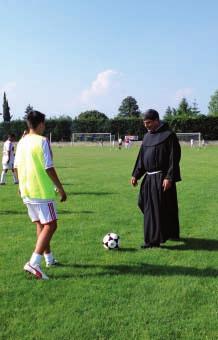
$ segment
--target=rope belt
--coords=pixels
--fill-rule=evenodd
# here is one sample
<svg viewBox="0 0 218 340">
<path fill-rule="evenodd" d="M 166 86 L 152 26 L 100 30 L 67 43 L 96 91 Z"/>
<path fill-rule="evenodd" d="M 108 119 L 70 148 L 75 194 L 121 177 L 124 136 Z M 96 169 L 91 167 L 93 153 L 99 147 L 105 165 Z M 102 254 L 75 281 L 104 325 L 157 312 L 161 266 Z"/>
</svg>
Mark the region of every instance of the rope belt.
<svg viewBox="0 0 218 340">
<path fill-rule="evenodd" d="M 162 172 L 160 169 L 159 171 L 149 172 L 146 173 L 149 175 L 151 175 L 156 174 Z"/>
</svg>

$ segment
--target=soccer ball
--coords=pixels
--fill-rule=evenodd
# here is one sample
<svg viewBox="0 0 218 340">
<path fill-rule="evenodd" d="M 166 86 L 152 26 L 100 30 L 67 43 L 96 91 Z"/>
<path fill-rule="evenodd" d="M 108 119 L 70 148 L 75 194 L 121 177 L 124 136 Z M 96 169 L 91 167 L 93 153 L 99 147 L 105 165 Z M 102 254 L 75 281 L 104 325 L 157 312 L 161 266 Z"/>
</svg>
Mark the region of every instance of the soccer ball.
<svg viewBox="0 0 218 340">
<path fill-rule="evenodd" d="M 103 239 L 103 243 L 102 241 L 104 248 L 111 250 L 109 249 L 118 249 L 120 245 L 120 239 L 119 235 L 118 235 L 114 233 L 109 233 L 105 235 Z"/>
</svg>

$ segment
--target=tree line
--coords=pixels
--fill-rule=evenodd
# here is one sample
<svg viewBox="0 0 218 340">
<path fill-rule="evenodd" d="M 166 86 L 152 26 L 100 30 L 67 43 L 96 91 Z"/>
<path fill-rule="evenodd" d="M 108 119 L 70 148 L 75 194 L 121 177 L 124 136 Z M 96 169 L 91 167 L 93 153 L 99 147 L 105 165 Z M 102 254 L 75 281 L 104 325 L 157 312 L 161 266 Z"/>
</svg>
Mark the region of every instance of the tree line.
<svg viewBox="0 0 218 340">
<path fill-rule="evenodd" d="M 51 118 L 46 121 L 46 126 L 45 135 L 49 138 L 51 133 L 52 141 L 71 141 L 72 135 L 73 132 L 82 133 L 109 132 L 115 135 L 116 140 L 120 135 L 123 139 L 125 135 L 138 135 L 141 140 L 145 132 L 142 118 L 133 118 L 95 119 L 79 119 L 77 118 L 73 119 L 68 116 L 62 116 L 57 118 Z M 200 115 L 198 118 L 185 118 L 187 119 L 176 118 L 168 122 L 170 126 L 175 132 L 202 132 L 202 137 L 206 140 L 218 140 L 218 117 Z M 14 120 L 9 123 L 5 122 L 0 123 L 0 140 L 5 140 L 9 133 L 14 133 L 17 140 L 20 139 L 26 129 L 26 121 L 19 119 L 21 120 Z"/>
<path fill-rule="evenodd" d="M 48 137 L 52 133 L 52 141 L 70 141 L 73 132 L 86 133 L 105 132 L 109 132 L 113 134 L 117 137 L 119 136 L 123 137 L 126 135 L 137 135 L 142 138 L 145 131 L 142 120 L 142 114 L 135 98 L 129 96 L 124 98 L 118 110 L 117 116 L 110 120 L 105 113 L 95 110 L 91 110 L 83 112 L 73 119 L 69 116 L 63 116 L 48 119 L 46 123 L 46 129 L 45 133 Z M 201 114 L 196 101 L 191 106 L 185 98 L 182 99 L 177 108 L 169 107 L 166 110 L 163 119 L 167 121 L 172 129 L 176 132 L 201 132 L 204 138 L 208 140 L 218 139 L 218 89 L 211 98 L 209 105 L 209 112 L 208 116 Z M 26 115 L 34 108 L 29 104 L 27 107 L 23 119 L 11 120 L 12 116 L 6 95 L 4 92 L 3 101 L 3 121 L 0 125 L 0 140 L 3 140 L 9 132 L 15 134 L 17 138 L 20 138 L 26 128 Z"/>
</svg>

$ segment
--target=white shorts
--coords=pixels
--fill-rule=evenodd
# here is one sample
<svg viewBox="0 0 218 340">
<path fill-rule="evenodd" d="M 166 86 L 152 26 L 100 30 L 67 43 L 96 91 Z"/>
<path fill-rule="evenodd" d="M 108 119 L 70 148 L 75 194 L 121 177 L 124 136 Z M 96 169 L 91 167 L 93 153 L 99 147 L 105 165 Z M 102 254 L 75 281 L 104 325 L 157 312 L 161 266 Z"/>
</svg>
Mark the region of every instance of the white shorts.
<svg viewBox="0 0 218 340">
<path fill-rule="evenodd" d="M 10 163 L 2 163 L 2 166 L 3 170 L 7 170 L 6 169 L 10 170 L 14 168 L 14 163 L 12 162 L 8 162 Z"/>
<path fill-rule="evenodd" d="M 32 222 L 36 222 L 39 221 L 42 225 L 50 223 L 57 220 L 57 214 L 55 204 L 54 202 L 47 202 L 45 203 L 36 204 L 26 203 L 26 204 L 28 211 L 29 216 Z"/>
</svg>

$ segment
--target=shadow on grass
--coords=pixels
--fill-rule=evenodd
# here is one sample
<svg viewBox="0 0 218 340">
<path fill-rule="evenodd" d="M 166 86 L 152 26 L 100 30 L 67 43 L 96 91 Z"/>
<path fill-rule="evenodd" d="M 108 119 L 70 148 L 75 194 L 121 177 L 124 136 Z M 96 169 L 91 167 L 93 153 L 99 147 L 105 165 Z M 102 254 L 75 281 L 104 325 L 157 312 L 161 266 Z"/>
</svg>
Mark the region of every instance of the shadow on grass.
<svg viewBox="0 0 218 340">
<path fill-rule="evenodd" d="M 95 212 L 91 211 L 87 211 L 89 210 L 85 211 L 87 210 L 81 211 L 70 211 L 64 210 L 60 210 L 59 209 L 58 214 L 73 214 L 71 215 L 78 214 L 92 214 Z"/>
<path fill-rule="evenodd" d="M 214 277 L 214 278 L 218 276 L 218 270 L 213 268 L 208 268 L 200 269 L 191 267 L 175 266 L 154 265 L 152 264 L 140 263 L 135 265 L 103 265 L 81 264 L 71 264 L 66 265 L 62 264 L 62 267 L 70 267 L 75 270 L 76 269 L 81 269 L 83 270 L 82 274 L 81 272 L 77 273 L 74 271 L 71 273 L 63 273 L 62 275 L 58 275 L 52 278 L 60 279 L 69 279 L 73 277 L 99 277 L 117 275 L 128 275 L 151 276 L 176 276 L 183 275 L 181 276 L 200 277 Z M 99 270 L 103 270 L 100 273 Z M 94 272 L 96 270 L 99 272 Z M 93 272 L 90 272 L 91 269 Z"/>
<path fill-rule="evenodd" d="M 178 244 L 170 246 L 171 245 L 161 245 L 161 248 L 172 250 L 184 250 L 182 251 L 189 250 L 199 250 L 214 251 L 218 251 L 218 240 L 209 239 L 193 238 L 181 238 L 180 241 L 184 243 L 182 244 Z"/>
<path fill-rule="evenodd" d="M 118 193 L 112 192 L 69 192 L 66 194 L 71 195 L 93 195 L 100 196 L 111 195 L 115 195 Z"/>
<path fill-rule="evenodd" d="M 136 248 L 121 248 L 117 250 L 119 251 L 117 252 L 135 252 L 139 250 Z"/>
<path fill-rule="evenodd" d="M 77 167 L 74 166 L 69 166 L 71 167 L 67 166 L 55 166 L 56 168 L 63 169 L 72 169 Z"/>
<path fill-rule="evenodd" d="M 27 215 L 27 211 L 23 210 L 19 211 L 11 210 L 3 210 L 5 211 L 0 211 L 0 215 Z"/>
<path fill-rule="evenodd" d="M 62 182 L 63 186 L 71 186 L 76 184 L 74 183 L 63 183 Z"/>
</svg>

